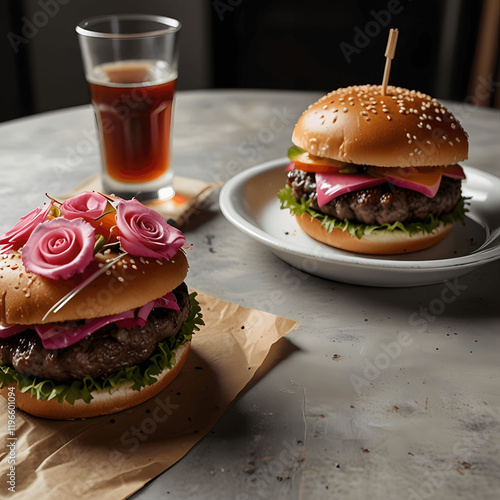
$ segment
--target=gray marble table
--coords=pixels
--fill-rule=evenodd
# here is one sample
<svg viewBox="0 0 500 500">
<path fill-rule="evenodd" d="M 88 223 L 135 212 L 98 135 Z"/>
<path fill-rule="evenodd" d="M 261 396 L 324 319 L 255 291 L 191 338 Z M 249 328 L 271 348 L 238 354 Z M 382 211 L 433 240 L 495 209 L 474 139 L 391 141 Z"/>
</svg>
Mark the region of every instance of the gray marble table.
<svg viewBox="0 0 500 500">
<path fill-rule="evenodd" d="M 278 259 L 267 249 L 232 227 L 217 210 L 216 201 L 208 218 L 187 234 L 195 249 L 190 255 L 189 285 L 220 298 L 301 321 L 302 326 L 287 337 L 299 349 L 238 400 L 208 434 L 187 456 L 136 494 L 136 499 L 179 498 L 239 499 L 360 498 L 367 497 L 389 499 L 500 498 L 500 294 L 499 290 L 500 262 L 491 263 L 451 283 L 401 289 L 361 287 L 320 279 L 298 271 Z M 201 91 L 179 93 L 176 107 L 173 160 L 179 174 L 222 182 L 248 167 L 285 155 L 296 118 L 320 93 L 261 91 Z M 61 193 L 94 173 L 100 164 L 91 108 L 79 107 L 0 124 L 0 232 L 6 229 L 30 208 L 42 202 L 44 192 Z M 500 176 L 500 112 L 455 104 L 449 105 L 470 135 L 470 165 Z M 453 299 L 436 316 L 424 311 L 433 300 L 439 300 L 446 288 L 453 289 Z"/>
</svg>

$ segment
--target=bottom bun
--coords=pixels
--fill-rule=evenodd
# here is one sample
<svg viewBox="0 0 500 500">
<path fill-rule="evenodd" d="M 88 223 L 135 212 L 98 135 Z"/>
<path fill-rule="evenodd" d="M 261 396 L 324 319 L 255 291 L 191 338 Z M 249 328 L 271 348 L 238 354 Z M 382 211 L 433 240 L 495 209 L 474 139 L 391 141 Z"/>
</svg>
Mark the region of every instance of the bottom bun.
<svg viewBox="0 0 500 500">
<path fill-rule="evenodd" d="M 314 218 L 307 214 L 302 214 L 295 217 L 301 229 L 314 239 L 333 247 L 358 253 L 384 255 L 410 253 L 427 248 L 436 244 L 440 241 L 451 231 L 453 224 L 443 225 L 438 226 L 432 233 L 421 233 L 411 236 L 404 232 L 400 231 L 391 231 L 377 230 L 361 238 L 351 236 L 349 232 L 335 228 L 329 233 L 319 220 Z"/>
<path fill-rule="evenodd" d="M 65 401 L 61 404 L 55 398 L 48 401 L 36 399 L 29 394 L 19 392 L 15 383 L 3 388 L 0 392 L 7 399 L 9 387 L 15 387 L 15 406 L 20 409 L 32 415 L 49 419 L 68 420 L 91 417 L 115 413 L 140 404 L 153 397 L 173 381 L 181 370 L 187 358 L 190 349 L 191 341 L 188 341 L 176 350 L 175 365 L 170 369 L 164 370 L 158 377 L 156 382 L 137 391 L 130 388 L 133 383 L 128 381 L 109 391 L 95 391 L 91 393 L 93 397 L 89 404 L 77 399 L 73 405 Z"/>
</svg>

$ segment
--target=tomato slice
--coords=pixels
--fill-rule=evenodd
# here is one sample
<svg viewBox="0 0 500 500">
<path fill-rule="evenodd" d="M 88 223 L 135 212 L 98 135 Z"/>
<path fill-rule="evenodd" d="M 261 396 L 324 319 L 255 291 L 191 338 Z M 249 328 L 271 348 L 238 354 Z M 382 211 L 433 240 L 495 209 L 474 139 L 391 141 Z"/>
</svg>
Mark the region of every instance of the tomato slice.
<svg viewBox="0 0 500 500">
<path fill-rule="evenodd" d="M 303 163 L 295 160 L 295 168 L 306 172 L 315 173 L 338 173 L 342 167 L 334 166 L 329 166 L 317 164 Z"/>
<path fill-rule="evenodd" d="M 307 172 L 330 173 L 335 173 L 345 166 L 346 163 L 327 158 L 315 156 L 297 147 L 293 147 L 289 149 L 288 154 L 291 161 L 295 163 L 295 168 Z"/>
<path fill-rule="evenodd" d="M 452 164 L 454 165 L 447 165 L 449 166 L 442 167 L 443 175 L 449 177 L 462 180 L 466 179 L 465 173 L 464 172 L 461 166 L 457 164 Z"/>
</svg>

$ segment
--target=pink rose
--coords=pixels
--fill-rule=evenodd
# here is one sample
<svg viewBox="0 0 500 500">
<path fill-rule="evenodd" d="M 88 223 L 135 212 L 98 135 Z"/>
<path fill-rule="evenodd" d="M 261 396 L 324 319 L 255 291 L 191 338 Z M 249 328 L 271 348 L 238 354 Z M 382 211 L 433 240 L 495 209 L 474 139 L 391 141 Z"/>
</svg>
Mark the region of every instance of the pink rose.
<svg viewBox="0 0 500 500">
<path fill-rule="evenodd" d="M 21 218 L 19 222 L 9 230 L 0 236 L 0 254 L 7 253 L 14 249 L 18 249 L 27 242 L 31 234 L 36 227 L 47 219 L 48 214 L 52 206 L 53 202 L 51 201 L 50 203 L 42 205 Z"/>
<path fill-rule="evenodd" d="M 64 218 L 70 220 L 78 218 L 82 218 L 85 220 L 93 220 L 101 216 L 104 212 L 106 210 L 107 202 L 106 198 L 101 194 L 93 192 L 84 192 L 67 200 L 62 203 L 61 208 Z"/>
<path fill-rule="evenodd" d="M 59 278 L 66 279 L 78 273 L 82 273 L 93 259 L 93 251 L 95 243 L 95 229 L 88 223 L 81 219 L 69 220 L 57 218 L 39 225 L 33 232 L 23 248 L 21 256 L 25 269 L 29 272 L 53 279 Z"/>
<path fill-rule="evenodd" d="M 185 238 L 181 231 L 169 225 L 162 216 L 153 210 L 146 207 L 138 201 L 134 199 L 129 201 L 122 200 L 118 202 L 116 220 L 118 228 L 119 234 L 118 238 L 120 242 L 122 249 L 133 255 L 138 256 L 169 259 L 174 256 L 177 252 L 185 243 Z"/>
<path fill-rule="evenodd" d="M 97 233 L 102 235 L 106 238 L 108 242 L 116 242 L 114 231 L 116 224 L 114 209 L 111 205 L 107 210 L 108 202 L 103 195 L 93 192 L 84 192 L 63 202 L 61 208 L 64 218 L 71 220 L 79 218 L 83 218 L 94 227 Z"/>
</svg>

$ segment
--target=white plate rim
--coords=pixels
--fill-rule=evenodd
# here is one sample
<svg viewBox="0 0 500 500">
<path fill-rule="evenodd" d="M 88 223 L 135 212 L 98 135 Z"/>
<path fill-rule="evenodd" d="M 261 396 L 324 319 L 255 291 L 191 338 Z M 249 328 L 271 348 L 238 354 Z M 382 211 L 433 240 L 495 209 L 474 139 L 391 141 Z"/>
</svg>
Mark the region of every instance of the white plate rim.
<svg viewBox="0 0 500 500">
<path fill-rule="evenodd" d="M 346 255 L 342 254 L 333 254 L 329 256 L 322 252 L 301 247 L 296 249 L 263 230 L 254 223 L 250 223 L 239 212 L 233 204 L 231 199 L 234 193 L 238 192 L 251 179 L 266 172 L 280 167 L 284 168 L 289 161 L 288 157 L 284 157 L 265 162 L 238 173 L 226 182 L 221 190 L 219 200 L 220 209 L 228 221 L 245 233 L 264 244 L 278 251 L 308 258 L 318 259 L 324 262 L 368 267 L 401 269 L 408 271 L 419 271 L 423 269 L 434 269 L 438 270 L 459 267 L 463 269 L 469 267 L 475 267 L 500 258 L 500 240 L 492 247 L 462 256 L 446 259 L 424 260 L 408 260 L 404 261 L 388 259 L 375 259 L 359 254 Z M 500 178 L 470 166 L 464 166 L 465 170 L 498 184 L 500 183 Z"/>
</svg>

